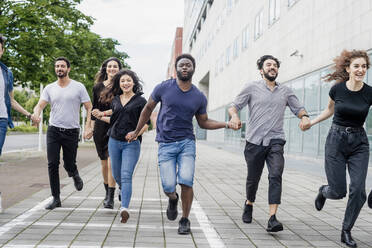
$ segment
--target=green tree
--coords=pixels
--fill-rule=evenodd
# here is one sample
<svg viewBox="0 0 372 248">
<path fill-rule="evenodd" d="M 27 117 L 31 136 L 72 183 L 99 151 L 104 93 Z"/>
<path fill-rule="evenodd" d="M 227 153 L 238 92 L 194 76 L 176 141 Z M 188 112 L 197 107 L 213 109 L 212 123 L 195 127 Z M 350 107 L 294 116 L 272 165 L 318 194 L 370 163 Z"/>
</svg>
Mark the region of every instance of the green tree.
<svg viewBox="0 0 372 248">
<path fill-rule="evenodd" d="M 94 77 L 104 59 L 113 56 L 117 57 L 123 62 L 128 56 L 126 53 L 118 51 L 115 47 L 120 44 L 116 40 L 109 38 L 105 39 L 90 31 L 90 28 L 93 23 L 93 18 L 85 15 L 75 7 L 82 1 L 80 0 L 0 0 L 0 30 L 8 39 L 5 45 L 6 51 L 2 59 L 13 71 L 15 80 L 15 85 L 27 86 L 39 93 L 39 83 L 47 84 L 56 80 L 53 64 L 55 58 L 62 56 L 67 57 L 71 62 L 71 69 L 70 77 L 85 84 L 90 94 L 93 84 Z"/>
</svg>

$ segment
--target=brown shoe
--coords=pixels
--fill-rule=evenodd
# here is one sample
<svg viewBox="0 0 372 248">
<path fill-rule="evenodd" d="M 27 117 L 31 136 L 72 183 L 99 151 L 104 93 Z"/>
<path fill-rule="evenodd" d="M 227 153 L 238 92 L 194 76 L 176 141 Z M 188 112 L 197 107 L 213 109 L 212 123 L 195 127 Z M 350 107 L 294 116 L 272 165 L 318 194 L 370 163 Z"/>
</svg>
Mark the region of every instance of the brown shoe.
<svg viewBox="0 0 372 248">
<path fill-rule="evenodd" d="M 128 210 L 124 209 L 123 210 L 122 209 L 120 213 L 121 217 L 121 223 L 126 223 L 129 218 L 129 215 Z"/>
</svg>

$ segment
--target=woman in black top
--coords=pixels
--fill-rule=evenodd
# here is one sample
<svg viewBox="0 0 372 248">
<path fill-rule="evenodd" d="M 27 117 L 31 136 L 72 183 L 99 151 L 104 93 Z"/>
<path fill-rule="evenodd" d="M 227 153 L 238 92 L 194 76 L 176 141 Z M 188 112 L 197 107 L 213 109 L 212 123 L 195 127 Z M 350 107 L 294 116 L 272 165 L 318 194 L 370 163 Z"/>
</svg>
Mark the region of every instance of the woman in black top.
<svg viewBox="0 0 372 248">
<path fill-rule="evenodd" d="M 140 154 L 140 145 L 142 133 L 146 130 L 148 125 L 145 125 L 139 134 L 138 139 L 129 143 L 125 137 L 128 133 L 136 128 L 141 112 L 146 104 L 146 100 L 142 96 L 142 88 L 137 76 L 133 71 L 127 70 L 122 70 L 116 74 L 112 80 L 112 87 L 104 91 L 102 101 L 106 103 L 111 102 L 112 115 L 109 117 L 101 117 L 102 120 L 111 124 L 108 132 L 109 136 L 108 150 L 112 164 L 112 171 L 116 182 L 120 185 L 121 191 L 121 207 L 120 214 L 122 223 L 126 223 L 129 217 L 129 213 L 128 209 L 132 192 L 132 176 Z"/>
<path fill-rule="evenodd" d="M 349 197 L 342 226 L 341 241 L 350 247 L 358 247 L 351 235 L 351 231 L 362 207 L 366 200 L 365 183 L 368 169 L 369 155 L 369 142 L 365 131 L 363 125 L 368 114 L 372 101 L 372 87 L 363 82 L 365 76 L 370 64 L 368 54 L 364 51 L 348 51 L 344 50 L 339 57 L 335 58 L 335 72 L 329 74 L 325 77 L 327 82 L 335 80 L 336 84 L 330 89 L 328 106 L 320 115 L 313 119 L 309 127 L 299 126 L 304 130 L 330 117 L 334 114 L 332 125 L 326 140 L 325 149 L 325 168 L 328 184 L 320 187 L 315 202 L 315 206 L 318 211 L 322 209 L 325 203 L 326 199 L 341 199 L 346 196 L 347 191 L 346 170 L 348 170 L 350 179 L 349 190 Z"/>
<path fill-rule="evenodd" d="M 102 103 L 101 98 L 101 94 L 103 90 L 109 87 L 111 80 L 114 76 L 122 67 L 121 63 L 116 57 L 112 57 L 104 61 L 99 72 L 97 73 L 94 87 L 93 88 L 93 102 L 92 119 L 93 136 L 97 152 L 98 155 L 101 161 L 102 169 L 102 173 L 106 195 L 103 204 L 105 208 L 113 209 L 114 204 L 115 181 L 112 175 L 110 161 L 108 155 L 108 139 L 107 132 L 110 125 L 96 118 L 107 115 L 111 115 L 110 104 L 109 102 Z"/>
</svg>

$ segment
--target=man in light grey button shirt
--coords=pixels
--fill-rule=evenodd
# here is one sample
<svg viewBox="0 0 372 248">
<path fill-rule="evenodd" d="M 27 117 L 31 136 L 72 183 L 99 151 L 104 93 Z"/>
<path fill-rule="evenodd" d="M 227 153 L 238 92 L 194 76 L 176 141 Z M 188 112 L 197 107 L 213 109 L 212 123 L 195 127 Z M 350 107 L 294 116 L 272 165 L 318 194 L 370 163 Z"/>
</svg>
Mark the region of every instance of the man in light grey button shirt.
<svg viewBox="0 0 372 248">
<path fill-rule="evenodd" d="M 234 100 L 229 110 L 229 115 L 231 116 L 230 125 L 233 129 L 238 130 L 241 126 L 241 122 L 239 118 L 238 113 L 243 107 L 248 106 L 249 114 L 246 136 L 246 145 L 244 153 L 247 164 L 248 172 L 246 184 L 246 199 L 242 219 L 246 223 L 251 223 L 252 219 L 253 205 L 265 161 L 267 165 L 269 173 L 269 200 L 270 216 L 267 229 L 268 232 L 275 232 L 283 230 L 283 226 L 276 218 L 277 208 L 281 201 L 282 183 L 282 176 L 284 165 L 283 149 L 285 142 L 285 136 L 283 128 L 284 114 L 287 105 L 304 125 L 310 121 L 306 111 L 303 106 L 290 88 L 280 84 L 275 81 L 280 65 L 278 59 L 270 55 L 264 55 L 256 62 L 263 80 L 251 82 L 245 85 L 243 89 Z"/>
</svg>

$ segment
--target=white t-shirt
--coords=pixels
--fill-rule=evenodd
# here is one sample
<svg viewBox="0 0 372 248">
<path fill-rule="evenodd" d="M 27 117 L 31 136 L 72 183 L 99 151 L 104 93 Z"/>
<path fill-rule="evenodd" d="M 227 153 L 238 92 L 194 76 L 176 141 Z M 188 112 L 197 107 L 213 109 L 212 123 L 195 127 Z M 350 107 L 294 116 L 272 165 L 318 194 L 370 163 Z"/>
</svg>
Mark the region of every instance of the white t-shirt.
<svg viewBox="0 0 372 248">
<path fill-rule="evenodd" d="M 0 118 L 8 118 L 7 108 L 5 102 L 5 82 L 4 78 L 1 67 L 0 70 Z"/>
<path fill-rule="evenodd" d="M 80 109 L 81 103 L 89 102 L 90 100 L 89 96 L 85 87 L 83 84 L 72 79 L 67 86 L 63 88 L 59 86 L 57 82 L 52 83 L 46 86 L 41 95 L 41 99 L 46 101 L 50 103 L 51 109 L 49 121 L 49 125 L 69 129 L 76 128 L 80 127 L 79 123 L 80 119 Z"/>
</svg>

